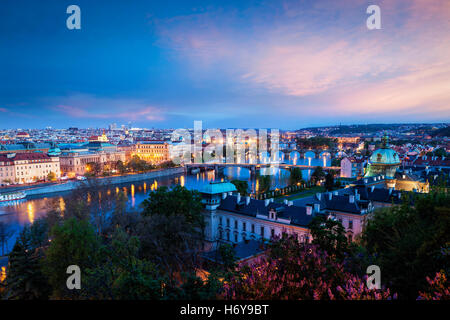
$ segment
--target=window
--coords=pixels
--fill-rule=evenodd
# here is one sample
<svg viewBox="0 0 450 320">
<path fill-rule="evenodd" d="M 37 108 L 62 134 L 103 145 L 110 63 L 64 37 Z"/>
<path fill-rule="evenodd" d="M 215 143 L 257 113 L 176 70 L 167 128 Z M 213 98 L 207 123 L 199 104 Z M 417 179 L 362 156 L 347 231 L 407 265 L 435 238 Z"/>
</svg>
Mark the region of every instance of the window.
<svg viewBox="0 0 450 320">
<path fill-rule="evenodd" d="M 234 227 L 236 229 L 238 229 L 238 222 L 239 221 L 235 220 Z"/>
<path fill-rule="evenodd" d="M 230 225 L 230 221 L 228 217 L 227 219 L 227 227 L 231 226 Z"/>
<path fill-rule="evenodd" d="M 236 233 L 234 236 L 234 242 L 236 242 L 237 244 L 238 240 L 238 236 Z"/>
<path fill-rule="evenodd" d="M 261 237 L 264 237 L 264 228 L 262 225 L 261 230 Z"/>
<path fill-rule="evenodd" d="M 246 231 L 246 222 L 244 222 L 242 223 L 243 229 L 243 231 Z"/>
<path fill-rule="evenodd" d="M 253 223 L 251 226 L 251 232 L 254 233 L 255 233 L 255 227 Z"/>
<path fill-rule="evenodd" d="M 348 222 L 348 228 L 351 230 L 353 230 L 353 222 L 354 221 L 350 220 Z"/>
<path fill-rule="evenodd" d="M 222 225 L 222 217 L 219 217 L 219 225 Z"/>
<path fill-rule="evenodd" d="M 271 232 L 271 236 L 273 239 L 275 235 L 275 231 L 272 227 Z"/>
</svg>

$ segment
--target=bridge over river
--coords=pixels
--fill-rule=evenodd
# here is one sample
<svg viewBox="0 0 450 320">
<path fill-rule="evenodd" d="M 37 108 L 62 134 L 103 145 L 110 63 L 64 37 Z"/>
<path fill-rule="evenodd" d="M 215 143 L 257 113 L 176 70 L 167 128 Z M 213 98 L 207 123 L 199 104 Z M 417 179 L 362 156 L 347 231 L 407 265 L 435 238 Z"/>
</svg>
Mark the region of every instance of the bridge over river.
<svg viewBox="0 0 450 320">
<path fill-rule="evenodd" d="M 250 163 L 189 163 L 184 165 L 188 171 L 196 168 L 203 169 L 213 169 L 217 171 L 224 168 L 231 167 L 239 167 L 249 169 L 252 175 L 262 168 L 276 167 L 281 169 L 290 170 L 293 168 L 298 168 L 304 170 L 314 169 L 320 166 L 316 165 L 303 165 L 297 164 L 275 163 L 258 163 L 254 164 Z M 331 166 L 321 167 L 325 170 L 330 170 L 339 171 L 341 167 Z"/>
</svg>

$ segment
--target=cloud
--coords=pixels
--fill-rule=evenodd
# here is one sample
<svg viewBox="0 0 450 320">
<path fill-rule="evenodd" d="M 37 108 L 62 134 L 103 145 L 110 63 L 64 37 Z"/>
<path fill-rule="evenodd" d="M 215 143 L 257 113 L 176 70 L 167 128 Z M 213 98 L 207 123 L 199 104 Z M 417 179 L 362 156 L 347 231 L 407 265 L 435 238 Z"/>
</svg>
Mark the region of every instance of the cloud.
<svg viewBox="0 0 450 320">
<path fill-rule="evenodd" d="M 54 105 L 51 109 L 58 112 L 74 118 L 97 119 L 118 119 L 141 122 L 147 120 L 156 121 L 160 121 L 164 120 L 163 113 L 160 108 L 148 105 L 144 101 L 134 100 L 107 98 L 100 98 L 87 95 L 80 94 L 67 97 L 63 97 L 52 99 L 63 103 Z"/>
<path fill-rule="evenodd" d="M 0 112 L 1 112 L 5 113 L 9 111 L 5 108 L 1 108 L 0 106 Z"/>
</svg>

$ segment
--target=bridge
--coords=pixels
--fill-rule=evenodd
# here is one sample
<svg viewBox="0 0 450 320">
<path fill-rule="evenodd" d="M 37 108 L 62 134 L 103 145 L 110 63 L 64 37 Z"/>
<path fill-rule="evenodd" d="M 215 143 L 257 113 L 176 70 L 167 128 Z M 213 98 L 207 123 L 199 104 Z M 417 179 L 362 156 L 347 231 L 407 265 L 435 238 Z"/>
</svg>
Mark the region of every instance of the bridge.
<svg viewBox="0 0 450 320">
<path fill-rule="evenodd" d="M 213 169 L 217 171 L 224 168 L 229 167 L 239 167 L 249 169 L 252 174 L 255 174 L 257 170 L 262 168 L 277 167 L 281 169 L 291 170 L 293 168 L 298 168 L 303 170 L 314 169 L 320 166 L 301 165 L 280 163 L 258 163 L 254 164 L 250 163 L 187 163 L 185 165 L 186 169 L 192 169 L 197 168 L 202 169 Z M 341 167 L 331 166 L 324 166 L 322 170 L 332 170 L 339 171 Z"/>
<path fill-rule="evenodd" d="M 280 150 L 285 156 L 285 158 L 289 157 L 291 153 L 296 153 L 298 154 L 298 158 L 306 158 L 306 152 L 310 152 L 314 153 L 314 158 L 319 158 L 323 155 L 327 154 L 331 156 L 335 154 L 340 150 L 336 149 L 299 149 L 295 150 L 291 149 L 282 149 L 284 150 Z"/>
</svg>

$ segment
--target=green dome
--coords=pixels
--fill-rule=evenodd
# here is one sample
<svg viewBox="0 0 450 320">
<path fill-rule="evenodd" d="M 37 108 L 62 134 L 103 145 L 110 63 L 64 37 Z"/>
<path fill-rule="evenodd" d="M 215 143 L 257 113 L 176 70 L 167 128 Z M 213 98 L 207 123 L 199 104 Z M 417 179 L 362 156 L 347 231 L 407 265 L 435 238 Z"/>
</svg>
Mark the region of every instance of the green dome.
<svg viewBox="0 0 450 320">
<path fill-rule="evenodd" d="M 382 148 L 377 150 L 371 155 L 370 159 L 370 163 L 375 164 L 399 164 L 400 160 L 397 153 L 392 149 L 388 148 Z"/>
<path fill-rule="evenodd" d="M 49 149 L 48 155 L 51 156 L 58 156 L 62 153 L 61 152 L 60 148 L 56 147 Z"/>
<path fill-rule="evenodd" d="M 200 193 L 207 194 L 219 194 L 238 191 L 237 190 L 235 186 L 235 185 L 229 182 L 211 182 L 202 188 L 201 187 Z"/>
</svg>

